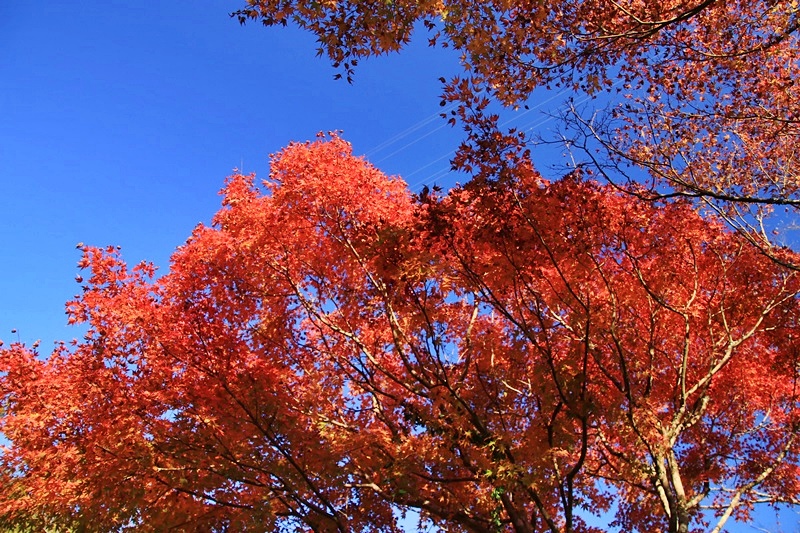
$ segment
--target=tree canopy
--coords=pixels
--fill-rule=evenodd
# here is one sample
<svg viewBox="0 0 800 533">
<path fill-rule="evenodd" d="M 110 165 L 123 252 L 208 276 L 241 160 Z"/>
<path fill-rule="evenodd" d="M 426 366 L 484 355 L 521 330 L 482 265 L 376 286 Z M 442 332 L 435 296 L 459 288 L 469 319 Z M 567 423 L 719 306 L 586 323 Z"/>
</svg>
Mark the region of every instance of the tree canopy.
<svg viewBox="0 0 800 533">
<path fill-rule="evenodd" d="M 318 36 L 320 48 L 349 79 L 363 57 L 401 50 L 415 30 L 427 30 L 430 43 L 459 50 L 465 73 L 444 83 L 443 103 L 457 104 L 446 117 L 465 128 L 466 137 L 452 164 L 474 179 L 449 191 L 424 188 L 418 195 L 358 157 L 338 135 L 289 146 L 273 157 L 268 180 L 236 174 L 225 183 L 222 207 L 210 225 L 198 225 L 160 278 L 152 264 L 126 265 L 118 249 L 80 245 L 81 293 L 67 304 L 68 321 L 85 328 L 82 339 L 60 344 L 49 356 L 19 342 L 0 348 L 0 432 L 9 440 L 0 457 L 0 525 L 12 530 L 271 531 L 399 531 L 398 515 L 411 510 L 449 532 L 599 533 L 594 516 L 610 513 L 618 529 L 643 532 L 720 532 L 730 520 L 747 520 L 758 505 L 800 504 L 800 262 L 794 250 L 772 244 L 763 220 L 776 205 L 791 210 L 800 206 L 796 148 L 800 124 L 797 1 L 688 1 L 250 0 L 237 17 L 276 26 L 294 23 Z M 561 115 L 565 141 L 582 159 L 561 179 L 545 180 L 531 162 L 529 132 L 502 129 L 494 104 L 522 107 L 539 87 L 564 87 L 609 103 L 605 110 L 568 109 Z M 697 199 L 719 215 L 700 216 Z"/>
<path fill-rule="evenodd" d="M 678 194 L 703 200 L 764 250 L 770 250 L 770 233 L 759 222 L 779 204 L 794 212 L 800 204 L 797 141 L 800 130 L 800 45 L 800 3 L 793 1 L 635 0 L 423 0 L 354 0 L 330 1 L 248 0 L 248 5 L 237 13 L 241 21 L 258 20 L 267 25 L 294 23 L 318 36 L 319 50 L 351 76 L 360 58 L 397 51 L 410 41 L 413 31 L 427 29 L 430 43 L 458 50 L 465 74 L 444 82 L 444 101 L 459 104 L 453 115 L 467 131 L 467 138 L 454 162 L 457 168 L 495 175 L 525 153 L 532 140 L 529 132 L 502 129 L 490 103 L 523 106 L 538 87 L 568 88 L 578 94 L 609 94 L 601 99 L 608 107 L 583 109 L 574 106 L 563 112 L 562 135 L 583 166 L 623 188 L 635 183 L 632 192 L 650 197 Z"/>
<path fill-rule="evenodd" d="M 397 512 L 412 509 L 449 531 L 598 532 L 589 517 L 611 510 L 623 531 L 719 531 L 728 519 L 747 519 L 757 503 L 796 503 L 800 492 L 798 396 L 798 276 L 740 240 L 719 221 L 700 217 L 688 202 L 651 203 L 574 174 L 548 183 L 529 166 L 517 166 L 499 183 L 471 183 L 449 191 L 425 190 L 417 196 L 352 153 L 348 144 L 335 136 L 289 147 L 273 157 L 270 178 L 259 187 L 254 176 L 232 175 L 223 191 L 223 206 L 210 226 L 200 225 L 174 254 L 167 274 L 157 278 L 150 263 L 127 268 L 117 249 L 81 246 L 82 293 L 67 305 L 69 321 L 86 325 L 85 336 L 43 358 L 36 347 L 15 343 L 0 350 L 0 431 L 11 441 L 1 458 L 0 524 L 109 531 L 398 531 Z M 782 249 L 785 261 L 797 261 L 793 252 Z"/>
</svg>

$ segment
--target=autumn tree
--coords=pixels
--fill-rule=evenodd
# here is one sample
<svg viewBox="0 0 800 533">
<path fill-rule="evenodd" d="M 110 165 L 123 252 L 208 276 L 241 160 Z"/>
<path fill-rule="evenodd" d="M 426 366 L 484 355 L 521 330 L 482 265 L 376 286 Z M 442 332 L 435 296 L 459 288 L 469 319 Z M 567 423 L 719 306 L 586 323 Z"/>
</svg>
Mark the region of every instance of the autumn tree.
<svg viewBox="0 0 800 533">
<path fill-rule="evenodd" d="M 397 512 L 412 509 L 449 531 L 600 532 L 590 516 L 612 509 L 622 530 L 648 532 L 719 531 L 729 519 L 746 520 L 757 504 L 799 503 L 798 273 L 785 270 L 683 201 L 649 203 L 574 174 L 549 183 L 528 166 L 518 166 L 498 183 L 471 184 L 449 191 L 411 195 L 401 180 L 385 177 L 335 138 L 290 146 L 273 158 L 270 178 L 259 187 L 252 176 L 232 175 L 223 190 L 223 209 L 174 253 L 168 273 L 157 279 L 149 263 L 128 268 L 115 248 L 82 247 L 83 291 L 67 305 L 69 321 L 86 327 L 84 338 L 57 347 L 47 358 L 19 342 L 0 350 L 1 432 L 10 440 L 2 455 L 0 523 L 42 529 L 49 526 L 98 531 L 398 531 Z"/>
<path fill-rule="evenodd" d="M 361 58 L 400 50 L 411 38 L 413 30 L 428 31 L 429 43 L 458 50 L 465 73 L 444 84 L 444 101 L 459 104 L 453 114 L 469 133 L 453 163 L 459 168 L 496 177 L 526 154 L 532 132 L 501 129 L 492 102 L 514 107 L 524 105 L 538 88 L 569 88 L 576 95 L 598 96 L 609 105 L 603 108 L 572 106 L 563 112 L 562 139 L 577 153 L 578 162 L 616 185 L 647 198 L 675 194 L 701 199 L 767 252 L 772 249 L 764 219 L 776 206 L 795 212 L 800 204 L 797 139 L 800 132 L 800 65 L 800 3 L 793 1 L 635 0 L 435 0 L 353 0 L 329 1 L 250 0 L 237 14 L 241 21 L 258 20 L 267 25 L 294 24 L 317 35 L 320 53 L 326 55 L 350 77 Z"/>
</svg>

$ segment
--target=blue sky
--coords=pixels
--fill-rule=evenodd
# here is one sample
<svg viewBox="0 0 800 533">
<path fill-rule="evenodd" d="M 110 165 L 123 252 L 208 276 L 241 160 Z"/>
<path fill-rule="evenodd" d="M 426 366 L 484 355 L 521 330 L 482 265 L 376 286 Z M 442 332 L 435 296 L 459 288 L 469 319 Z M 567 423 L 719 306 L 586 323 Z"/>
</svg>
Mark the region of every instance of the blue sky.
<svg viewBox="0 0 800 533">
<path fill-rule="evenodd" d="M 267 177 L 269 155 L 292 141 L 312 140 L 319 131 L 342 130 L 357 154 L 364 154 L 384 172 L 405 176 L 416 191 L 424 182 L 451 186 L 448 159 L 462 135 L 439 119 L 440 78 L 459 71 L 454 53 L 426 48 L 423 38 L 401 54 L 361 62 L 353 85 L 332 79 L 336 72 L 325 59 L 316 57 L 313 37 L 289 28 L 268 30 L 255 23 L 242 27 L 227 14 L 243 4 L 238 0 L 199 0 L 192 2 L 122 2 L 118 0 L 70 2 L 55 0 L 42 3 L 0 2 L 0 185 L 0 340 L 32 343 L 39 338 L 46 353 L 54 341 L 79 335 L 65 325 L 64 302 L 78 292 L 75 243 L 120 245 L 129 264 L 148 259 L 166 270 L 170 253 L 184 242 L 197 222 L 208 221 L 219 207 L 218 189 L 235 167 Z M 542 107 L 516 116 L 523 127 L 546 127 L 548 119 L 539 113 L 559 100 L 544 94 L 538 102 Z M 768 512 L 759 516 L 758 526 L 771 528 L 775 525 Z M 793 531 L 794 525 L 784 522 L 784 531 Z M 736 531 L 757 531 L 744 525 Z"/>
<path fill-rule="evenodd" d="M 183 242 L 199 221 L 207 221 L 219 207 L 218 189 L 235 167 L 267 177 L 269 155 L 292 141 L 312 140 L 319 131 L 342 130 L 357 154 L 367 154 L 385 173 L 406 175 L 416 187 L 433 175 L 442 176 L 461 135 L 438 118 L 441 76 L 458 70 L 453 55 L 428 49 L 422 42 L 402 54 L 362 62 L 353 85 L 332 79 L 336 72 L 324 58 L 317 58 L 313 37 L 292 29 L 266 29 L 255 23 L 242 27 L 227 14 L 241 6 L 239 0 L 153 3 L 112 1 L 52 2 L 34 7 L 24 2 L 3 2 L 0 8 L 0 236 L 3 253 L 0 268 L 0 340 L 16 340 L 12 327 L 28 343 L 40 338 L 45 350 L 53 340 L 75 336 L 66 324 L 62 305 L 79 289 L 75 281 L 76 243 L 120 245 L 129 264 L 146 258 L 165 268 L 171 251 Z"/>
</svg>

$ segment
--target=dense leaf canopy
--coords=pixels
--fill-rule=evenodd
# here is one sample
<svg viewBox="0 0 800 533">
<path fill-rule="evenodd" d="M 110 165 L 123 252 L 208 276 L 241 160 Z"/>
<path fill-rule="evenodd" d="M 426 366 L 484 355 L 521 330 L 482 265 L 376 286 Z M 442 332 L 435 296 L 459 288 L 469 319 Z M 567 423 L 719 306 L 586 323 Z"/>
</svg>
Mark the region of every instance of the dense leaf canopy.
<svg viewBox="0 0 800 533">
<path fill-rule="evenodd" d="M 85 327 L 83 339 L 60 345 L 48 356 L 19 342 L 0 349 L 0 431 L 9 441 L 0 458 L 0 525 L 12 530 L 399 531 L 398 515 L 410 510 L 450 532 L 601 532 L 593 516 L 611 512 L 617 529 L 645 532 L 720 531 L 730 519 L 747 520 L 757 504 L 800 504 L 800 312 L 798 254 L 771 243 L 763 219 L 775 207 L 800 207 L 796 148 L 800 125 L 800 5 L 797 1 L 429 0 L 250 0 L 237 16 L 271 25 L 294 23 L 318 36 L 320 48 L 349 79 L 363 57 L 401 50 L 415 30 L 428 31 L 429 43 L 459 50 L 465 73 L 444 83 L 443 103 L 455 103 L 449 118 L 467 133 L 452 165 L 474 178 L 462 187 L 413 193 L 354 155 L 338 136 L 290 146 L 274 157 L 266 183 L 239 174 L 228 179 L 214 224 L 198 226 L 160 278 L 147 262 L 129 269 L 117 249 L 81 246 L 82 293 L 66 305 L 69 321 Z M 608 104 L 604 110 L 569 107 L 562 113 L 563 139 L 580 157 L 572 172 L 554 182 L 543 179 L 530 160 L 531 133 L 502 129 L 494 104 L 522 107 L 540 87 L 565 88 Z M 718 211 L 720 218 L 699 216 L 697 200 Z"/>
<path fill-rule="evenodd" d="M 528 166 L 518 166 L 499 183 L 474 182 L 446 193 L 426 190 L 417 196 L 352 154 L 348 144 L 335 137 L 306 144 L 293 144 L 273 158 L 270 178 L 259 188 L 253 176 L 231 176 L 212 226 L 199 226 L 173 257 L 168 274 L 156 279 L 151 264 L 127 268 L 116 249 L 82 246 L 83 292 L 68 304 L 69 321 L 85 324 L 86 336 L 42 358 L 35 348 L 16 343 L 0 350 L 1 430 L 11 443 L 2 456 L 0 515 L 3 524 L 142 531 L 397 531 L 397 510 L 412 509 L 450 531 L 591 532 L 591 515 L 614 509 L 617 524 L 625 531 L 718 531 L 729 518 L 746 519 L 756 503 L 796 502 L 800 491 L 798 421 L 798 277 L 681 202 L 652 204 L 573 174 L 549 183 Z"/>
</svg>

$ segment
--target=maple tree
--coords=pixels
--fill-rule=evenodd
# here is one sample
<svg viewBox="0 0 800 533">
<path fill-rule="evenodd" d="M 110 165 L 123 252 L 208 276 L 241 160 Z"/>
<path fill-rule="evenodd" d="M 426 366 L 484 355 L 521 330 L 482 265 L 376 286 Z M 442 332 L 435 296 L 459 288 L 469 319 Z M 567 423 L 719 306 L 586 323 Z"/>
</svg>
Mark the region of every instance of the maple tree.
<svg viewBox="0 0 800 533">
<path fill-rule="evenodd" d="M 539 87 L 568 88 L 578 95 L 598 96 L 610 106 L 605 111 L 573 105 L 564 115 L 565 141 L 593 171 L 614 183 L 649 198 L 673 193 L 701 199 L 765 250 L 771 249 L 770 234 L 762 222 L 777 204 L 793 211 L 800 205 L 797 139 L 800 132 L 800 48 L 800 2 L 792 1 L 638 0 L 321 0 L 248 0 L 247 6 L 235 13 L 241 21 L 258 20 L 267 25 L 294 24 L 317 35 L 320 53 L 326 55 L 350 77 L 360 58 L 397 51 L 410 41 L 414 29 L 428 28 L 430 43 L 458 50 L 465 73 L 445 83 L 443 100 L 460 104 L 453 113 L 469 134 L 454 162 L 456 167 L 489 175 L 500 174 L 528 150 L 531 132 L 502 129 L 490 103 L 522 106 Z"/>
<path fill-rule="evenodd" d="M 57 346 L 48 358 L 20 342 L 0 350 L 0 431 L 10 440 L 1 457 L 0 523 L 10 527 L 161 531 L 398 531 L 397 511 L 412 509 L 449 531 L 597 532 L 590 515 L 612 510 L 623 531 L 719 531 L 730 518 L 745 520 L 758 503 L 799 503 L 800 274 L 784 269 L 684 201 L 646 202 L 574 173 L 551 183 L 523 164 L 504 174 L 501 182 L 470 183 L 444 194 L 435 190 L 412 196 L 401 180 L 385 177 L 336 137 L 292 145 L 272 158 L 270 179 L 258 187 L 253 176 L 232 175 L 225 187 L 223 205 L 211 226 L 200 225 L 172 257 L 169 273 L 159 278 L 147 262 L 128 269 L 116 249 L 82 246 L 83 292 L 67 305 L 69 321 L 87 327 L 83 340 Z"/>
</svg>

